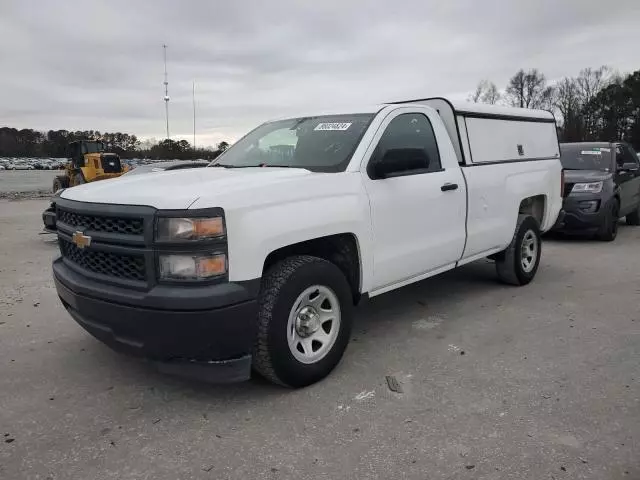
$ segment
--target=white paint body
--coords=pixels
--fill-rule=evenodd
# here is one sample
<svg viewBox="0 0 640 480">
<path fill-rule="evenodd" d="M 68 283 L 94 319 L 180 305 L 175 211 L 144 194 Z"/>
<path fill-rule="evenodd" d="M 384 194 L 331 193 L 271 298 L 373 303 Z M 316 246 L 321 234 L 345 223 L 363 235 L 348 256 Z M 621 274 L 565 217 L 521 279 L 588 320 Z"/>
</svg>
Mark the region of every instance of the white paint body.
<svg viewBox="0 0 640 480">
<path fill-rule="evenodd" d="M 547 231 L 554 224 L 562 205 L 559 151 L 553 118 L 546 112 L 478 106 L 453 106 L 442 98 L 426 101 L 381 106 L 349 113 L 377 113 L 343 173 L 315 173 L 302 169 L 280 168 L 250 168 L 236 169 L 210 168 L 174 171 L 113 179 L 75 187 L 62 192 L 62 198 L 86 202 L 152 206 L 159 209 L 197 209 L 220 207 L 224 209 L 227 224 L 230 281 L 251 280 L 262 276 L 265 260 L 271 252 L 296 243 L 336 234 L 353 234 L 357 241 L 360 259 L 360 292 L 374 296 L 506 249 L 513 237 L 521 201 L 529 197 L 544 196 L 545 206 L 540 228 Z M 423 113 L 430 120 L 437 140 L 442 166 L 442 171 L 375 180 L 368 177 L 367 165 L 385 128 L 393 118 L 404 113 Z M 458 190 L 442 191 L 440 187 L 448 182 L 458 184 Z M 498 114 L 512 119 L 478 118 Z M 522 145 L 524 154 L 520 155 L 517 145 Z M 476 116 L 467 118 L 460 110 Z"/>
</svg>

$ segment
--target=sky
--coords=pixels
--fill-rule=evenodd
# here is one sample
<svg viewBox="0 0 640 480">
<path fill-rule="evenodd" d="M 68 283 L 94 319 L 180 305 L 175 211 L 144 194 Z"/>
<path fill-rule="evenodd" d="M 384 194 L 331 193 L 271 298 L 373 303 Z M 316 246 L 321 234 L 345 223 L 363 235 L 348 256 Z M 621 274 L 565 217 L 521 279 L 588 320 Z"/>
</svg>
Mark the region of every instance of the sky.
<svg viewBox="0 0 640 480">
<path fill-rule="evenodd" d="M 262 121 L 294 114 L 348 108 L 410 98 L 436 96 L 466 97 L 481 79 L 490 79 L 502 89 L 517 69 L 539 68 L 550 80 L 577 75 L 582 68 L 607 65 L 623 73 L 640 69 L 640 1 L 636 0 L 433 0 L 268 0 L 184 0 L 62 0 L 0 0 L 0 125 L 19 128 L 118 131 L 159 139 L 165 138 L 163 44 L 168 44 L 170 138 L 193 140 L 192 86 L 195 81 L 197 146 L 213 145 L 223 140 L 232 142 Z"/>
</svg>

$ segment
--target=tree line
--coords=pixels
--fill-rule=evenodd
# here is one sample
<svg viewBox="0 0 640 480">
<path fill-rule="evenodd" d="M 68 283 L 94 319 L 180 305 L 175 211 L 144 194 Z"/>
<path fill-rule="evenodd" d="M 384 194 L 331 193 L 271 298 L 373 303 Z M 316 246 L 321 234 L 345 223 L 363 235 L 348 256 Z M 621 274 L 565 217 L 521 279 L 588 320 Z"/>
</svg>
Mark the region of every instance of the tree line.
<svg viewBox="0 0 640 480">
<path fill-rule="evenodd" d="M 61 158 L 68 157 L 68 146 L 70 142 L 77 140 L 99 140 L 103 142 L 107 151 L 119 154 L 121 158 L 181 159 L 214 159 L 230 145 L 226 142 L 220 142 L 215 148 L 204 148 L 194 149 L 188 141 L 166 139 L 159 142 L 149 141 L 142 142 L 134 135 L 119 132 L 111 133 L 91 130 L 83 131 L 51 130 L 44 132 L 31 129 L 20 129 L 5 127 L 0 127 L 0 157 L 24 157 L 29 158 L 44 157 Z"/>
<path fill-rule="evenodd" d="M 517 107 L 550 110 L 557 119 L 560 140 L 564 142 L 597 141 L 626 141 L 633 145 L 636 149 L 640 149 L 640 70 L 623 76 L 604 66 L 596 69 L 590 68 L 583 69 L 576 77 L 565 77 L 553 82 L 548 82 L 546 76 L 537 69 L 520 70 L 513 75 L 502 91 L 490 80 L 482 80 L 469 98 L 470 102 L 493 104 L 500 104 Z"/>
</svg>

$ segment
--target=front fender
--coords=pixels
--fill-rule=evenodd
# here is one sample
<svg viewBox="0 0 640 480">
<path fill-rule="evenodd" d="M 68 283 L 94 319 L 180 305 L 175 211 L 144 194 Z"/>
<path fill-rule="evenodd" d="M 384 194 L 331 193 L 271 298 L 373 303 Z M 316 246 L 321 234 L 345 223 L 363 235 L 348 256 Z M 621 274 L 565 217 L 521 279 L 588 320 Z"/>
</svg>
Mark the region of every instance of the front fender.
<svg viewBox="0 0 640 480">
<path fill-rule="evenodd" d="M 371 238 L 368 202 L 359 195 L 349 194 L 262 206 L 258 208 L 236 211 L 230 210 L 226 214 L 229 260 L 229 277 L 231 281 L 249 280 L 261 277 L 266 259 L 271 252 L 290 245 L 331 235 L 346 233 L 354 233 L 361 252 L 361 271 L 363 288 L 371 273 L 372 261 L 367 255 L 371 250 L 370 246 Z"/>
</svg>

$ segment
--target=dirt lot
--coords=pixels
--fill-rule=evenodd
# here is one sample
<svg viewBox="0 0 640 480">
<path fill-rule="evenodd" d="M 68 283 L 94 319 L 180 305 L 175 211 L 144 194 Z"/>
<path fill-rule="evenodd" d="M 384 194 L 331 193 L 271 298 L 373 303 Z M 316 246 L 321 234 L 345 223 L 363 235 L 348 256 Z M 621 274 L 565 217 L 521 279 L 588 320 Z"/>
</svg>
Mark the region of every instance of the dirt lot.
<svg viewBox="0 0 640 480">
<path fill-rule="evenodd" d="M 53 181 L 56 175 L 61 175 L 63 172 L 55 170 L 50 171 L 46 170 L 21 170 L 19 171 L 0 171 L 0 194 L 5 194 L 11 192 L 51 192 Z"/>
<path fill-rule="evenodd" d="M 400 478 L 415 479 L 640 479 L 640 228 L 622 227 L 614 244 L 580 240 L 556 240 L 545 242 L 542 267 L 533 285 L 514 289 L 495 283 L 492 263 L 480 262 L 373 300 L 359 311 L 352 342 L 340 367 L 325 381 L 304 390 L 288 391 L 257 380 L 232 386 L 207 386 L 161 376 L 146 364 L 113 353 L 79 328 L 58 303 L 48 267 L 58 248 L 52 236 L 39 236 L 40 214 L 46 201 L 0 202 L 0 479 L 285 479 Z M 384 378 L 392 374 L 402 383 L 403 393 L 391 393 Z"/>
</svg>

